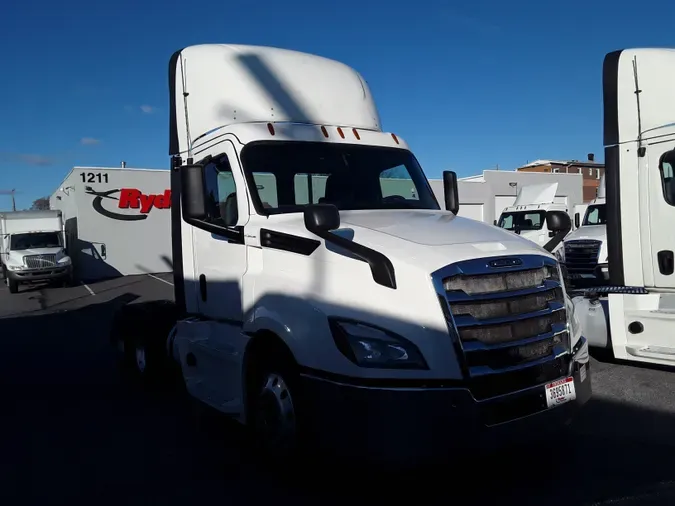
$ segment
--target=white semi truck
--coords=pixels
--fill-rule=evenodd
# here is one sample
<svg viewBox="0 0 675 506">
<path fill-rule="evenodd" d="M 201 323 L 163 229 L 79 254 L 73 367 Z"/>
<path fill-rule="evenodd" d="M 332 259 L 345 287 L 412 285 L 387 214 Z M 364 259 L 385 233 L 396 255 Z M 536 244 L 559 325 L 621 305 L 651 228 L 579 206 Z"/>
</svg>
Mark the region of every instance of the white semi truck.
<svg viewBox="0 0 675 506">
<path fill-rule="evenodd" d="M 608 286 L 594 288 L 583 297 L 574 297 L 584 334 L 592 345 L 607 348 L 619 359 L 675 366 L 675 342 L 672 325 L 675 321 L 675 235 L 670 228 L 675 220 L 675 91 L 666 78 L 671 71 L 675 72 L 675 49 L 641 48 L 612 52 L 605 57 L 603 71 L 606 202 L 609 281 Z"/>
<path fill-rule="evenodd" d="M 67 285 L 72 283 L 73 274 L 71 260 L 66 252 L 64 240 L 62 215 L 60 211 L 46 210 L 44 211 L 24 211 L 0 213 L 0 259 L 2 275 L 8 285 L 10 293 L 17 293 L 20 285 L 41 282 L 57 282 Z"/>
<path fill-rule="evenodd" d="M 337 61 L 289 50 L 239 45 L 198 45 L 176 52 L 170 62 L 170 141 L 175 308 L 168 304 L 128 305 L 117 315 L 111 336 L 125 364 L 142 377 L 160 379 L 173 363 L 189 395 L 252 428 L 264 448 L 283 454 L 309 435 L 324 451 L 354 449 L 375 458 L 396 459 L 411 452 L 420 457 L 449 446 L 537 437 L 568 422 L 592 394 L 587 348 L 562 282 L 556 257 L 531 242 L 499 228 L 455 216 L 458 210 L 456 175 L 444 172 L 446 210 L 441 209 L 417 160 L 401 137 L 384 132 L 368 86 L 358 72 Z M 554 211 L 547 214 L 548 229 L 557 232 L 547 250 L 557 245 L 572 226 L 568 215 Z M 394 172 L 416 190 L 405 195 L 383 194 L 380 182 Z M 320 192 L 312 182 L 315 176 L 327 178 Z"/>
<path fill-rule="evenodd" d="M 575 215 L 576 227 L 564 240 L 563 247 L 559 249 L 559 259 L 564 263 L 571 286 L 579 286 L 593 284 L 607 284 L 609 280 L 608 265 L 608 249 L 606 225 L 607 221 L 605 175 L 600 182 L 596 198 L 588 205 L 581 220 L 579 215 Z"/>
<path fill-rule="evenodd" d="M 557 211 L 568 213 L 568 207 L 564 204 L 554 202 L 558 187 L 558 183 L 553 183 L 522 186 L 513 205 L 505 208 L 501 214 L 497 224 L 499 227 L 510 231 L 532 241 L 542 247 L 548 243 L 556 233 L 547 227 L 546 216 L 548 211 Z M 561 247 L 560 245 L 554 253 Z"/>
</svg>

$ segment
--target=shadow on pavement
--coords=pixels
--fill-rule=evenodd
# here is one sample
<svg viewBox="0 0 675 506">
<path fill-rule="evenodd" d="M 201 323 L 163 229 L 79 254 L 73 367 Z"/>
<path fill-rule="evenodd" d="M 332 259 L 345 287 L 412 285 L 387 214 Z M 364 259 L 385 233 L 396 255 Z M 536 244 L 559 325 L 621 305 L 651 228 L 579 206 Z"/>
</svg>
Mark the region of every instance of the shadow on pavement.
<svg viewBox="0 0 675 506">
<path fill-rule="evenodd" d="M 672 415 L 642 410 L 595 398 L 573 424 L 571 437 L 552 438 L 549 444 L 532 448 L 513 442 L 517 450 L 464 458 L 451 464 L 403 473 L 358 468 L 347 464 L 311 463 L 312 476 L 289 476 L 260 462 L 247 462 L 242 431 L 220 416 L 199 431 L 185 399 L 170 393 L 150 394 L 126 386 L 118 372 L 106 333 L 114 310 L 136 297 L 128 293 L 112 300 L 67 312 L 0 320 L 0 382 L 4 397 L 0 420 L 0 504 L 66 504 L 82 500 L 98 504 L 193 504 L 203 501 L 226 504 L 254 504 L 260 500 L 286 504 L 337 504 L 393 501 L 417 504 L 486 504 L 592 504 L 598 501 L 632 496 L 640 504 L 657 504 L 644 495 L 657 491 L 659 500 L 675 498 L 668 480 L 675 478 L 675 455 L 668 439 L 661 438 L 675 425 Z"/>
</svg>

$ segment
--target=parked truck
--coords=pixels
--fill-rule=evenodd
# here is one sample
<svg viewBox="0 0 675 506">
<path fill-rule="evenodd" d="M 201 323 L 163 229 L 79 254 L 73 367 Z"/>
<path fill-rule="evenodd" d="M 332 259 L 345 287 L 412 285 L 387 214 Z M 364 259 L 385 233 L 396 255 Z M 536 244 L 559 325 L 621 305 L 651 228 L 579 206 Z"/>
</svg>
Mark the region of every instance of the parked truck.
<svg viewBox="0 0 675 506">
<path fill-rule="evenodd" d="M 139 376 L 164 381 L 173 370 L 191 397 L 250 427 L 263 447 L 281 456 L 296 448 L 306 436 L 321 442 L 315 447 L 340 451 L 350 448 L 376 458 L 397 459 L 411 452 L 422 457 L 443 448 L 488 442 L 527 441 L 564 425 L 592 395 L 587 343 L 581 334 L 552 249 L 572 227 L 567 213 L 550 210 L 544 219 L 555 234 L 545 250 L 517 235 L 458 215 L 456 174 L 444 172 L 445 211 L 440 207 L 417 160 L 402 137 L 383 131 L 369 87 L 359 73 L 342 63 L 309 54 L 275 48 L 213 44 L 188 47 L 174 54 L 169 66 L 172 221 L 175 307 L 157 302 L 148 312 L 139 304 L 127 305 L 116 317 L 111 337 L 119 349 L 123 364 Z M 383 194 L 382 181 L 394 172 L 408 181 L 406 195 Z M 315 176 L 326 180 L 319 188 L 313 184 Z"/>
<path fill-rule="evenodd" d="M 675 50 L 659 48 L 623 49 L 606 55 L 603 68 L 605 170 L 606 184 L 606 222 L 609 282 L 573 299 L 584 333 L 593 346 L 607 348 L 619 359 L 675 366 L 675 340 L 671 325 L 675 323 L 675 236 L 671 228 L 675 218 L 675 92 L 666 79 L 671 71 L 675 73 Z"/>
<path fill-rule="evenodd" d="M 3 278 L 8 286 L 10 293 L 18 293 L 19 285 L 40 282 L 56 282 L 67 285 L 72 283 L 72 268 L 71 261 L 65 249 L 61 211 L 45 210 L 43 211 L 24 211 L 0 213 L 0 260 Z"/>
<path fill-rule="evenodd" d="M 513 232 L 543 247 L 555 235 L 555 231 L 549 230 L 546 221 L 548 211 L 557 211 L 568 213 L 568 208 L 566 204 L 554 202 L 558 186 L 558 182 L 554 183 L 522 186 L 513 205 L 505 208 L 502 212 L 497 224 L 501 228 Z M 554 253 L 560 248 L 558 247 Z"/>
<path fill-rule="evenodd" d="M 571 286 L 606 285 L 609 279 L 608 268 L 608 250 L 606 226 L 607 221 L 605 175 L 600 182 L 596 198 L 588 205 L 582 219 L 576 213 L 575 218 L 577 228 L 564 239 L 563 248 L 559 249 L 559 259 L 564 263 Z"/>
</svg>

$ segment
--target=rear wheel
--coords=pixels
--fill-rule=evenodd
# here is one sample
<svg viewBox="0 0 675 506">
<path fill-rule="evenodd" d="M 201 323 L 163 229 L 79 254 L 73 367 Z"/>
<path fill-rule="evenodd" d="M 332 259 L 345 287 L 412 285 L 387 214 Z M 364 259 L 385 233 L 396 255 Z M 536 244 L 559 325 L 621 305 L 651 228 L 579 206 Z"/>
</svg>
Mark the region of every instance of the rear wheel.
<svg viewBox="0 0 675 506">
<path fill-rule="evenodd" d="M 117 350 L 119 364 L 123 373 L 131 379 L 147 384 L 159 385 L 171 375 L 170 360 L 166 353 L 166 340 L 175 322 L 173 315 L 175 310 L 172 304 L 164 301 L 147 303 L 131 304 L 121 308 L 115 315 L 111 328 L 110 342 Z"/>
</svg>

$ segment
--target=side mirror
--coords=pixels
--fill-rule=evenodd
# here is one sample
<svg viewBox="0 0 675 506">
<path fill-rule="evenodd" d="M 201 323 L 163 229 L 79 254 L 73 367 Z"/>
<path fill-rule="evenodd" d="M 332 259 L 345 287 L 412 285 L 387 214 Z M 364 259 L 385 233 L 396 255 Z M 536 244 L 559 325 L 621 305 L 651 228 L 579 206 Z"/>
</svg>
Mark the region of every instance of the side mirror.
<svg viewBox="0 0 675 506">
<path fill-rule="evenodd" d="M 182 210 L 183 217 L 186 221 L 197 220 L 204 220 L 207 216 L 204 187 L 203 165 L 194 164 L 196 165 L 185 165 L 180 167 Z"/>
<path fill-rule="evenodd" d="M 574 222 L 575 228 L 579 228 L 580 226 L 580 215 L 577 211 L 575 214 Z"/>
<path fill-rule="evenodd" d="M 455 171 L 443 171 L 443 181 L 445 205 L 445 209 L 457 215 L 459 209 L 459 201 L 458 194 L 457 177 Z"/>
<path fill-rule="evenodd" d="M 307 230 L 320 236 L 340 227 L 340 216 L 339 211 L 335 205 L 329 204 L 313 204 L 305 207 L 304 214 L 304 222 Z"/>
<path fill-rule="evenodd" d="M 546 222 L 548 230 L 555 234 L 551 240 L 544 245 L 544 249 L 551 252 L 555 249 L 569 232 L 571 229 L 571 220 L 568 214 L 562 211 L 550 211 L 546 213 Z"/>
</svg>

